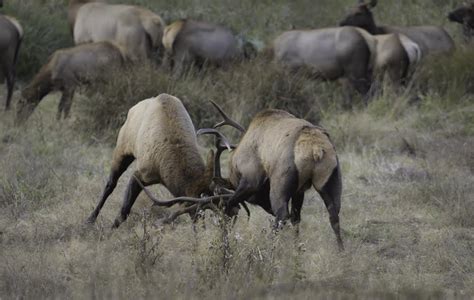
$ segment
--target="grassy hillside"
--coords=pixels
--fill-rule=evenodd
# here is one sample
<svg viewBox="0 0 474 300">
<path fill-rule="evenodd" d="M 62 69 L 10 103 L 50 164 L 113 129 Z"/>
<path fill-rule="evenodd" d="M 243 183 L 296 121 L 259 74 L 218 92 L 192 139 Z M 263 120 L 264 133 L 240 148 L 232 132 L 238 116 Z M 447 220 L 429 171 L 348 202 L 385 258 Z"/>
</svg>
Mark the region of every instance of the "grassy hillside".
<svg viewBox="0 0 474 300">
<path fill-rule="evenodd" d="M 405 90 L 395 91 L 385 84 L 365 108 L 357 97 L 351 111 L 341 109 L 343 91 L 338 83 L 312 81 L 301 75 L 289 76 L 262 58 L 226 69 L 191 72 L 178 80 L 150 65 L 138 67 L 120 76 L 113 76 L 99 91 L 83 90 L 75 98 L 71 119 L 58 123 L 54 119 L 59 96 L 55 94 L 46 97 L 25 127 L 13 128 L 13 112 L 0 112 L 0 298 L 86 298 L 281 298 L 298 297 L 302 299 L 327 298 L 470 298 L 474 296 L 474 154 L 474 51 L 461 45 L 458 28 L 446 21 L 444 14 L 462 1 L 380 1 L 374 12 L 378 20 L 393 24 L 443 24 L 455 38 L 459 50 L 450 57 L 427 60 Z M 339 153 L 344 183 L 341 222 L 346 250 L 339 254 L 322 200 L 312 191 L 307 191 L 299 233 L 291 226 L 276 235 L 270 230 L 273 218 L 257 207 L 251 207 L 251 219 L 242 214 L 232 228 L 210 214 L 193 229 L 188 216 L 181 217 L 174 226 L 156 228 L 151 225 L 164 211 L 150 208 L 150 201 L 142 195 L 137 201 L 128 220 L 117 231 L 109 228 L 119 210 L 130 170 L 124 174 L 93 228 L 82 225 L 98 199 L 109 171 L 114 140 L 128 108 L 138 101 L 166 91 L 182 99 L 197 127 L 208 126 L 218 119 L 208 103 L 209 98 L 216 101 L 246 126 L 257 111 L 267 107 L 282 108 L 327 128 Z M 163 15 L 167 21 L 183 17 L 199 18 L 226 24 L 262 45 L 280 32 L 292 28 L 333 26 L 353 2 L 341 0 L 253 1 L 134 0 L 127 2 L 146 6 Z M 54 49 L 72 45 L 66 21 L 65 1 L 6 1 L 5 11 L 18 17 L 24 26 L 26 35 L 20 58 L 20 87 L 24 85 Z M 156 186 L 151 189 L 162 198 L 170 196 L 164 187 Z M 200 137 L 204 153 L 209 141 Z"/>
</svg>

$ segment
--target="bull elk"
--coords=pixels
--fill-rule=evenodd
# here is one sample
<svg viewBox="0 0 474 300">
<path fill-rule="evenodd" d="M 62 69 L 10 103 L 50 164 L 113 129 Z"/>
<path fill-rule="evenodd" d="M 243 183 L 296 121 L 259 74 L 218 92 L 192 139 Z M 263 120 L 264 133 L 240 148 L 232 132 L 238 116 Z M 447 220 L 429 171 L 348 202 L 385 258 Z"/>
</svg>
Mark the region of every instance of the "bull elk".
<svg viewBox="0 0 474 300">
<path fill-rule="evenodd" d="M 225 203 L 225 211 L 227 215 L 233 215 L 236 207 L 246 202 L 259 206 L 272 215 L 276 217 L 276 227 L 281 226 L 288 218 L 294 223 L 299 223 L 301 218 L 301 209 L 303 204 L 305 191 L 313 186 L 322 198 L 329 213 L 330 222 L 337 239 L 338 246 L 342 250 L 343 244 L 340 232 L 339 215 L 341 204 L 342 182 L 340 168 L 336 152 L 327 132 L 323 129 L 282 110 L 268 109 L 257 114 L 253 119 L 230 158 L 230 176 L 228 180 L 235 192 L 231 194 L 225 195 L 228 199 Z M 229 118 L 218 105 L 212 102 L 226 121 L 216 124 L 215 128 L 225 125 L 231 125 L 244 133 L 243 127 Z M 220 170 L 219 151 L 216 155 L 216 170 Z M 288 207 L 291 198 L 291 214 Z"/>
<path fill-rule="evenodd" d="M 185 67 L 195 63 L 201 66 L 205 63 L 221 66 L 237 59 L 245 58 L 249 58 L 256 54 L 256 50 L 251 43 L 238 39 L 236 35 L 229 29 L 223 26 L 202 21 L 198 21 L 187 19 L 183 19 L 174 22 L 167 26 L 164 31 L 162 42 L 165 49 L 165 62 L 169 68 L 174 68 L 176 73 L 180 74 Z"/>
<path fill-rule="evenodd" d="M 466 4 L 460 7 L 455 9 L 448 14 L 448 18 L 450 21 L 462 24 L 463 35 L 466 42 L 469 42 L 474 36 L 474 3 Z"/>
<path fill-rule="evenodd" d="M 153 49 L 157 49 L 161 50 L 161 41 L 165 24 L 161 17 L 149 10 L 138 6 L 113 4 L 102 3 L 102 1 L 88 0 L 70 0 L 68 8 L 68 20 L 75 44 L 79 44 L 104 41 L 114 41 L 127 49 L 134 60 L 149 58 Z"/>
<path fill-rule="evenodd" d="M 94 223 L 105 202 L 116 186 L 118 180 L 132 162 L 136 160 L 136 169 L 128 183 L 122 207 L 112 227 L 117 227 L 126 220 L 138 195 L 146 186 L 160 183 L 168 189 L 172 195 L 178 198 L 168 201 L 160 201 L 153 198 L 156 205 L 167 206 L 179 204 L 180 208 L 173 213 L 167 222 L 171 221 L 180 214 L 187 213 L 193 214 L 198 209 L 198 205 L 208 203 L 213 199 L 221 197 L 210 196 L 199 199 L 193 199 L 203 194 L 210 195 L 214 166 L 212 149 L 209 153 L 206 166 L 199 153 L 195 129 L 188 113 L 179 99 L 168 94 L 161 94 L 159 96 L 141 101 L 129 110 L 126 121 L 120 130 L 113 154 L 112 164 L 109 178 L 98 203 L 96 207 L 87 220 L 88 223 Z M 213 134 L 219 134 L 215 130 Z M 226 147 L 230 147 L 227 142 Z M 146 194 L 150 194 L 146 189 Z"/>
<path fill-rule="evenodd" d="M 2 70 L 1 75 L 6 81 L 7 91 L 5 108 L 7 111 L 10 107 L 10 104 L 13 93 L 15 79 L 16 73 L 15 69 L 17 63 L 18 55 L 24 32 L 22 27 L 18 21 L 12 17 L 4 15 L 0 15 L 0 63 Z M 1 4 L 3 7 L 3 0 Z"/>
<path fill-rule="evenodd" d="M 451 53 L 454 49 L 454 42 L 445 29 L 439 26 L 412 26 L 408 27 L 396 26 L 377 26 L 374 19 L 371 9 L 377 5 L 377 0 L 370 0 L 370 2 L 366 2 L 363 0 L 359 0 L 359 4 L 340 22 L 340 26 L 354 26 L 362 28 L 374 35 L 395 33 L 404 35 L 414 42 L 419 45 L 423 56 L 431 54 Z"/>
<path fill-rule="evenodd" d="M 128 60 L 128 55 L 126 51 L 119 46 L 111 42 L 98 42 L 94 43 L 81 45 L 70 48 L 55 51 L 50 57 L 48 61 L 35 76 L 31 82 L 22 92 L 22 96 L 17 107 L 17 116 L 16 121 L 17 125 L 21 124 L 31 115 L 35 108 L 46 95 L 53 91 L 58 90 L 62 92 L 62 96 L 58 106 L 57 119 L 59 120 L 63 115 L 66 119 L 69 114 L 74 94 L 76 89 L 79 85 L 105 79 L 111 72 L 124 65 Z"/>
</svg>

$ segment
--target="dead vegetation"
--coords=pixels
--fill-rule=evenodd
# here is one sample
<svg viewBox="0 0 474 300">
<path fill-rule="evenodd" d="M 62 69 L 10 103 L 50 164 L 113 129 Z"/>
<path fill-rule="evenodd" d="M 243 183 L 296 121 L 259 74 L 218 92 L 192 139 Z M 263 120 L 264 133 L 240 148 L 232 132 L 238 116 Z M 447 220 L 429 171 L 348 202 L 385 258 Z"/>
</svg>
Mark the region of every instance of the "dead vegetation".
<svg viewBox="0 0 474 300">
<path fill-rule="evenodd" d="M 192 71 L 178 81 L 150 66 L 142 66 L 114 78 L 100 91 L 81 91 L 75 100 L 71 118 L 59 124 L 54 120 L 59 95 L 48 96 L 39 106 L 25 127 L 13 128 L 13 114 L 1 113 L 0 125 L 0 298 L 254 298 L 365 298 L 413 299 L 473 298 L 474 292 L 474 217 L 474 140 L 473 51 L 460 48 L 451 58 L 439 59 L 417 72 L 405 91 L 395 91 L 383 85 L 366 108 L 356 101 L 353 111 L 341 110 L 342 93 L 337 84 L 313 82 L 300 74 L 289 76 L 259 60 L 224 69 Z M 115 231 L 109 228 L 122 202 L 122 193 L 114 193 L 93 228 L 83 228 L 83 222 L 95 205 L 109 170 L 113 141 L 129 107 L 141 100 L 165 92 L 181 98 L 197 128 L 215 123 L 215 112 L 209 108 L 208 100 L 217 100 L 232 117 L 246 125 L 258 110 L 268 107 L 284 109 L 297 116 L 322 125 L 327 129 L 339 155 L 343 177 L 341 227 L 346 250 L 342 253 L 335 251 L 333 235 L 322 200 L 313 192 L 307 192 L 298 235 L 291 226 L 276 235 L 270 230 L 274 218 L 252 205 L 250 221 L 241 213 L 234 227 L 224 223 L 210 213 L 196 225 L 195 232 L 188 217 L 179 218 L 173 226 L 156 228 L 150 225 L 163 211 L 150 207 L 150 202 L 143 194 L 139 197 L 127 222 Z M 177 3 L 136 0 L 131 2 L 163 9 L 165 18 L 174 18 L 194 11 L 194 16 L 208 16 L 212 22 L 226 21 L 237 30 L 262 36 L 282 29 L 282 22 L 304 28 L 316 19 L 324 26 L 343 16 L 330 9 L 345 8 L 346 1 L 321 1 L 321 10 L 316 17 L 307 9 L 309 1 L 277 1 L 267 13 L 267 2 L 259 2 L 252 11 L 262 19 L 243 14 L 250 8 L 248 1 L 232 1 L 206 6 L 184 1 Z M 437 19 L 448 5 L 445 1 L 428 1 L 433 8 L 428 10 L 426 0 L 401 7 L 400 0 L 383 9 L 379 2 L 378 19 L 386 18 L 386 23 L 419 23 Z M 27 65 L 20 65 L 20 75 L 32 68 L 45 49 L 20 54 L 33 56 Z M 164 188 L 155 186 L 152 192 L 164 199 L 171 196 Z M 25 26 L 26 35 L 46 29 L 43 22 L 36 27 Z M 30 2 L 22 0 L 17 3 L 24 15 Z M 221 5 L 229 5 L 226 10 L 242 18 L 221 14 Z M 127 180 L 120 180 L 116 189 L 123 192 Z M 56 29 L 43 36 L 48 40 L 59 33 Z M 40 9 L 54 12 L 49 4 Z M 31 18 L 44 21 L 45 15 Z M 25 41 L 25 49 L 35 46 Z M 400 14 L 390 14 L 395 8 Z"/>
</svg>

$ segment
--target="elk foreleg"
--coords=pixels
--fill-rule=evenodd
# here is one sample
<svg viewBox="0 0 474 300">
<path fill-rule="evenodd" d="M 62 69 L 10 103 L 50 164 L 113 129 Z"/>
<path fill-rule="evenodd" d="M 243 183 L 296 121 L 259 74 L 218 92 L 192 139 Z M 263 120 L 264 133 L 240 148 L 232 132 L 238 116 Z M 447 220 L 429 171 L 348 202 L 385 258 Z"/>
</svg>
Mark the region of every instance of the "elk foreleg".
<svg viewBox="0 0 474 300">
<path fill-rule="evenodd" d="M 143 190 L 142 185 L 146 186 L 150 184 L 146 182 L 141 181 L 141 184 L 137 181 L 140 180 L 139 173 L 135 172 L 133 177 L 132 175 L 127 186 L 122 206 L 118 216 L 116 218 L 112 227 L 115 228 L 119 227 L 121 223 L 122 223 L 127 219 L 132 207 L 141 191 Z"/>
<path fill-rule="evenodd" d="M 86 222 L 89 223 L 94 223 L 102 208 L 110 194 L 112 193 L 115 188 L 120 177 L 134 160 L 135 158 L 132 156 L 120 156 L 120 158 L 114 159 L 114 163 L 107 182 L 100 199 L 99 202 L 94 210 L 88 218 Z"/>
</svg>

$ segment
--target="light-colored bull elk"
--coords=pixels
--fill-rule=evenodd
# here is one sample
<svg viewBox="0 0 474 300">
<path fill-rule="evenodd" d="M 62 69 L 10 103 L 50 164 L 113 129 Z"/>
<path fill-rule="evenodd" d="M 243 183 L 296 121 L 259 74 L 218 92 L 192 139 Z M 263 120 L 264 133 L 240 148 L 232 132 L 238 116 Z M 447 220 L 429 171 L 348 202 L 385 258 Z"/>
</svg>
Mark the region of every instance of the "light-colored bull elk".
<svg viewBox="0 0 474 300">
<path fill-rule="evenodd" d="M 195 199 L 203 194 L 211 195 L 211 185 L 214 167 L 213 159 L 214 152 L 210 151 L 208 158 L 207 167 L 199 153 L 196 132 L 190 117 L 184 106 L 178 98 L 165 94 L 141 101 L 129 110 L 126 121 L 120 130 L 113 156 L 110 176 L 97 206 L 88 219 L 89 224 L 94 222 L 108 197 L 113 191 L 119 178 L 132 162 L 136 160 L 136 169 L 128 183 L 123 204 L 113 226 L 117 227 L 126 220 L 135 201 L 142 189 L 149 185 L 160 183 L 168 189 L 172 195 L 179 198 L 168 201 L 161 201 L 155 198 L 151 197 L 157 205 L 170 206 L 177 204 L 181 206 L 167 221 L 171 221 L 182 213 L 195 213 L 200 204 L 209 204 L 212 200 L 226 196 L 211 196 L 200 199 Z M 150 192 L 144 191 L 151 196 Z"/>
<path fill-rule="evenodd" d="M 230 158 L 230 175 L 229 180 L 236 191 L 229 197 L 225 204 L 225 211 L 227 215 L 232 215 L 236 206 L 245 202 L 260 206 L 269 213 L 276 217 L 276 225 L 279 226 L 290 217 L 293 223 L 299 223 L 301 218 L 301 210 L 304 199 L 304 192 L 312 186 L 316 189 L 323 200 L 329 213 L 330 222 L 337 239 L 338 246 L 342 250 L 343 244 L 340 232 L 339 215 L 341 204 L 342 183 L 340 167 L 336 151 L 325 130 L 282 110 L 268 109 L 257 114 L 253 119 L 244 135 Z M 242 127 L 228 117 L 217 104 L 213 103 L 225 120 L 215 126 L 230 125 L 244 132 Z M 215 168 L 220 170 L 220 164 L 216 163 Z M 288 208 L 291 198 L 291 214 Z"/>
<path fill-rule="evenodd" d="M 22 92 L 22 96 L 17 107 L 17 116 L 16 121 L 17 125 L 21 124 L 31 115 L 35 108 L 46 95 L 53 91 L 58 90 L 62 92 L 62 96 L 58 106 L 57 119 L 59 120 L 63 115 L 66 119 L 69 114 L 74 94 L 76 89 L 79 85 L 104 79 L 112 75 L 110 73 L 123 66 L 129 59 L 125 50 L 121 47 L 111 42 L 98 42 L 94 43 L 81 45 L 70 48 L 58 50 L 51 55 L 48 61 L 35 76 L 32 81 Z"/>
<path fill-rule="evenodd" d="M 165 24 L 161 17 L 149 10 L 138 6 L 113 4 L 102 3 L 102 1 L 86 0 L 70 0 L 68 10 L 68 19 L 75 44 L 79 44 L 104 41 L 113 41 L 126 48 L 134 60 L 149 58 L 153 49 L 161 49 L 161 41 Z"/>
<path fill-rule="evenodd" d="M 16 73 L 16 66 L 20 47 L 23 37 L 23 29 L 18 20 L 12 17 L 4 15 L 0 15 L 0 63 L 2 70 L 1 75 L 6 81 L 7 91 L 5 109 L 8 110 L 10 106 L 11 99 L 13 94 L 14 85 Z"/>
</svg>

